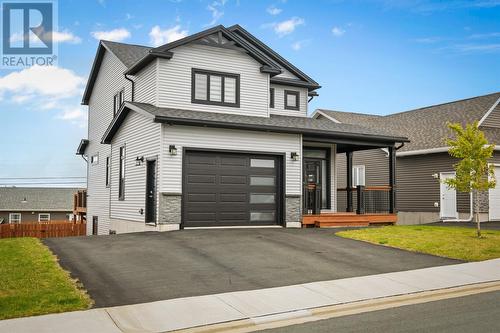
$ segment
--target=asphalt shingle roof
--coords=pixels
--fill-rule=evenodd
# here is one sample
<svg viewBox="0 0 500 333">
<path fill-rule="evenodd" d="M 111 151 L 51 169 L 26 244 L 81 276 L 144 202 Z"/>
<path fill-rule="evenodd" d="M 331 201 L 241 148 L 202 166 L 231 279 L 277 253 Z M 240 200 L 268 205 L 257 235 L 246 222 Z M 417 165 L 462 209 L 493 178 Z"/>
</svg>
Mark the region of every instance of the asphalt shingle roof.
<svg viewBox="0 0 500 333">
<path fill-rule="evenodd" d="M 301 117 L 272 115 L 269 117 L 261 117 L 209 112 L 205 112 L 159 107 L 150 104 L 134 102 L 125 102 L 128 104 L 138 107 L 159 119 L 165 118 L 176 119 L 181 119 L 200 122 L 206 124 L 213 122 L 228 124 L 242 124 L 259 128 L 272 130 L 272 128 L 281 129 L 285 131 L 297 131 L 325 133 L 330 133 L 333 135 L 337 133 L 364 136 L 377 136 L 395 138 L 392 134 L 383 129 L 371 128 L 353 124 L 335 123 L 325 119 L 315 119 L 307 117 Z M 406 136 L 399 136 L 394 139 L 406 139 Z"/>
<path fill-rule="evenodd" d="M 76 188 L 45 188 L 23 187 L 0 187 L 0 211 L 4 210 L 31 211 L 73 211 L 73 194 L 79 190 Z"/>
<path fill-rule="evenodd" d="M 128 44 L 103 40 L 101 42 L 128 68 L 148 54 L 152 48 L 150 47 L 140 45 Z"/>
<path fill-rule="evenodd" d="M 432 106 L 431 106 L 384 116 L 320 109 L 318 110 L 343 123 L 361 125 L 370 128 L 377 128 L 384 130 L 397 136 L 406 136 L 410 141 L 400 151 L 408 151 L 444 147 L 445 145 L 445 138 L 450 136 L 451 132 L 447 126 L 448 122 L 457 122 L 463 124 L 479 121 L 489 110 L 500 97 L 500 92 Z M 500 129 L 488 127 L 490 128 L 482 128 L 491 144 L 500 144 Z"/>
</svg>

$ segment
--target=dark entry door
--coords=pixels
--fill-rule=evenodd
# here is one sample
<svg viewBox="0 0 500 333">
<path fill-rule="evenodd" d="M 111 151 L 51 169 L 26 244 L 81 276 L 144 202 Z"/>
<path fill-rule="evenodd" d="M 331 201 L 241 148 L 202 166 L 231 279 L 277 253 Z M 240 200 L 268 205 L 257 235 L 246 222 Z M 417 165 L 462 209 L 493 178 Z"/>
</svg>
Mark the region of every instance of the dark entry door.
<svg viewBox="0 0 500 333">
<path fill-rule="evenodd" d="M 157 212 L 156 195 L 157 191 L 156 190 L 156 160 L 148 160 L 146 163 L 147 172 L 146 179 L 146 202 L 145 223 L 156 223 L 156 210 Z"/>
<path fill-rule="evenodd" d="M 322 164 L 321 160 L 317 159 L 312 159 L 304 158 L 304 193 L 305 191 L 304 199 L 304 211 L 306 212 L 313 211 L 321 208 L 322 199 L 322 195 L 321 186 L 323 182 L 322 176 Z"/>
<path fill-rule="evenodd" d="M 183 227 L 215 226 L 270 225 L 279 224 L 279 217 L 281 197 L 280 188 L 280 174 L 281 160 L 278 156 L 198 151 L 187 151 L 184 160 L 183 183 Z"/>
</svg>

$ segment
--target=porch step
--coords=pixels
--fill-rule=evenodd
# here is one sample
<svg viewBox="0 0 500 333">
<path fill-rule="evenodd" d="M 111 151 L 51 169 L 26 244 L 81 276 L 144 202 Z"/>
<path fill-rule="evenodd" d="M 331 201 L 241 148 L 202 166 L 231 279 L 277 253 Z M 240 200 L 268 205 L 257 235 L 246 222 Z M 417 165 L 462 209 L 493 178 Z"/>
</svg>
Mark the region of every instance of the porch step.
<svg viewBox="0 0 500 333">
<path fill-rule="evenodd" d="M 369 226 L 370 223 L 369 220 L 362 220 L 352 221 L 346 222 L 348 221 L 328 220 L 322 220 L 320 221 L 315 221 L 315 227 L 323 228 L 326 227 L 343 227 L 347 226 L 356 227 L 364 227 Z"/>
<path fill-rule="evenodd" d="M 303 215 L 302 224 L 305 227 L 332 227 L 353 226 L 360 227 L 374 225 L 378 225 L 395 224 L 397 221 L 397 214 L 366 214 L 358 215 L 354 213 L 325 213 L 327 214 L 309 215 Z"/>
</svg>

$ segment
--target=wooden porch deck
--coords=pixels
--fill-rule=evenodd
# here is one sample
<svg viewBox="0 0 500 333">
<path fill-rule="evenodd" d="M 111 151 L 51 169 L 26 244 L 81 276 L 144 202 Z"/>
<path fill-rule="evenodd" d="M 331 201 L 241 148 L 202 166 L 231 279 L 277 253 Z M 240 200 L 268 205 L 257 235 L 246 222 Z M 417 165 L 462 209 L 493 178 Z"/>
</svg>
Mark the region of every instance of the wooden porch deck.
<svg viewBox="0 0 500 333">
<path fill-rule="evenodd" d="M 302 227 L 343 227 L 347 226 L 360 227 L 374 225 L 394 225 L 397 221 L 397 214 L 375 213 L 359 214 L 347 212 L 340 212 L 338 213 L 327 213 L 303 215 L 302 220 Z"/>
</svg>

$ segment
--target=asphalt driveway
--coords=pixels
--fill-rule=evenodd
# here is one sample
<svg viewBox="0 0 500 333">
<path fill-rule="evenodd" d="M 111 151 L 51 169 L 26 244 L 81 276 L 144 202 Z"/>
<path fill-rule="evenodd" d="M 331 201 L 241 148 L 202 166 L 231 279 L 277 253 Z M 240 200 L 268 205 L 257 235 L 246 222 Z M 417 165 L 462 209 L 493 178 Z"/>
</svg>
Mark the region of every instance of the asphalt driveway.
<svg viewBox="0 0 500 333">
<path fill-rule="evenodd" d="M 334 236 L 334 229 L 212 229 L 208 230 L 188 230 L 160 233 L 154 232 L 101 236 L 57 238 L 45 239 L 44 243 L 59 257 L 61 265 L 82 282 L 95 302 L 96 307 L 123 305 L 182 297 L 264 288 L 366 275 L 458 263 L 459 261 L 384 247 Z"/>
</svg>

